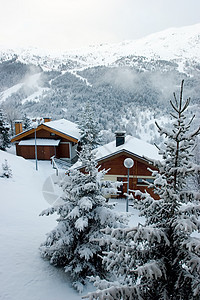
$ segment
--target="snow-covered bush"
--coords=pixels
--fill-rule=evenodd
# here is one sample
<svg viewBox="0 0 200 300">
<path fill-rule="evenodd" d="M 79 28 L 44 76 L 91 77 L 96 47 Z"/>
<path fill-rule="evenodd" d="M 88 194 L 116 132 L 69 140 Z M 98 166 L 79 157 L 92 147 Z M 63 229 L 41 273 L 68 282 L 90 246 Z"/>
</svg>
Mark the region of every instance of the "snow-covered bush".
<svg viewBox="0 0 200 300">
<path fill-rule="evenodd" d="M 4 163 L 2 163 L 2 170 L 1 177 L 10 178 L 12 177 L 12 171 L 9 165 L 8 164 L 7 160 L 5 159 Z"/>
<path fill-rule="evenodd" d="M 133 191 L 136 196 L 140 195 L 140 200 L 133 199 L 142 216 L 145 216 L 146 220 L 145 224 L 131 228 L 107 230 L 107 234 L 110 234 L 110 251 L 108 251 L 103 259 L 108 271 L 112 270 L 115 271 L 119 278 L 117 282 L 110 282 L 96 278 L 92 278 L 98 288 L 96 292 L 89 294 L 83 298 L 96 299 L 138 299 L 159 300 L 163 299 L 176 300 L 200 299 L 200 237 L 195 233 L 200 231 L 200 192 L 188 189 L 187 181 L 194 175 L 200 171 L 200 167 L 193 163 L 192 155 L 195 139 L 200 129 L 191 132 L 190 129 L 191 120 L 187 121 L 184 114 L 190 102 L 190 99 L 183 103 L 182 95 L 183 91 L 183 82 L 182 82 L 179 102 L 174 93 L 174 100 L 171 104 L 173 110 L 172 117 L 174 121 L 172 129 L 166 129 L 162 128 L 157 124 L 158 130 L 160 134 L 165 136 L 165 142 L 160 152 L 163 157 L 163 161 L 159 162 L 153 162 L 159 167 L 159 172 L 152 172 L 155 177 L 154 184 L 151 185 L 159 196 L 159 200 L 154 200 L 147 192 Z"/>
<path fill-rule="evenodd" d="M 61 183 L 63 190 L 63 197 L 62 195 L 63 204 L 45 210 L 40 214 L 47 216 L 56 213 L 60 216 L 57 220 L 58 224 L 55 229 L 48 234 L 45 242 L 41 245 L 40 249 L 42 257 L 49 259 L 52 265 L 64 267 L 65 271 L 69 273 L 72 280 L 72 284 L 78 291 L 82 291 L 83 287 L 87 280 L 87 276 L 98 275 L 104 278 L 106 274 L 105 268 L 102 264 L 102 251 L 105 247 L 104 235 L 101 231 L 102 228 L 109 227 L 117 227 L 122 226 L 122 217 L 111 209 L 114 208 L 106 202 L 105 193 L 116 193 L 116 186 L 111 182 L 102 180 L 106 171 L 100 171 L 96 166 L 95 157 L 88 145 L 83 146 L 80 156 L 80 161 L 84 167 L 85 172 L 75 169 L 70 170 L 68 174 Z M 101 240 L 100 244 L 94 240 Z"/>
</svg>

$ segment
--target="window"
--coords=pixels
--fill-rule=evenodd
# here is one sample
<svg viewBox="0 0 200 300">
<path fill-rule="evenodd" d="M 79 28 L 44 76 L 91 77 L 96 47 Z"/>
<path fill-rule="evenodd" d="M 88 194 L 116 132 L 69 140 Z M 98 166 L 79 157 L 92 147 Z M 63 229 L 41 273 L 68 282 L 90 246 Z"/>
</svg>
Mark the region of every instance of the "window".
<svg viewBox="0 0 200 300">
<path fill-rule="evenodd" d="M 137 178 L 137 185 L 148 185 L 146 182 L 151 183 L 150 184 L 154 182 L 154 179 L 152 178 Z M 143 181 L 147 181 L 145 182 Z"/>
</svg>

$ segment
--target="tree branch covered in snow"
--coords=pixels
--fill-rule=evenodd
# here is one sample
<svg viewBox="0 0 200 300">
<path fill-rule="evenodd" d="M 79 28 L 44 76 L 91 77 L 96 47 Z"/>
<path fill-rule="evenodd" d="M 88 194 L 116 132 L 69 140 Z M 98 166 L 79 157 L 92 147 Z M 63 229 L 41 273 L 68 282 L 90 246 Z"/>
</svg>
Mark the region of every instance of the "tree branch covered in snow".
<svg viewBox="0 0 200 300">
<path fill-rule="evenodd" d="M 144 299 L 173 300 L 177 299 L 186 300 L 190 299 L 198 300 L 200 293 L 200 240 L 199 236 L 193 236 L 200 231 L 200 196 L 199 191 L 190 188 L 189 182 L 190 178 L 199 172 L 199 167 L 193 161 L 193 151 L 195 142 L 195 138 L 199 132 L 199 129 L 190 132 L 191 121 L 188 122 L 184 114 L 190 102 L 190 98 L 183 104 L 183 82 L 182 80 L 179 102 L 174 94 L 174 100 L 171 104 L 173 111 L 174 121 L 172 129 L 161 128 L 157 123 L 158 130 L 161 135 L 165 135 L 165 141 L 159 150 L 163 157 L 162 161 L 156 163 L 160 172 L 153 172 L 154 183 L 149 186 L 154 188 L 154 192 L 159 196 L 159 200 L 155 200 L 146 192 L 136 191 L 132 191 L 133 195 L 130 196 L 134 203 L 136 208 L 140 209 L 140 215 L 145 217 L 146 221 L 144 225 L 139 224 L 135 228 L 106 229 L 107 241 L 110 250 L 104 253 L 103 261 L 106 266 L 108 271 L 113 270 L 116 276 L 113 280 L 107 281 L 96 278 L 95 283 L 99 290 L 88 295 L 88 299 Z"/>
<path fill-rule="evenodd" d="M 47 216 L 55 213 L 59 216 L 57 220 L 58 224 L 47 236 L 46 240 L 40 247 L 42 257 L 48 259 L 53 266 L 63 267 L 70 275 L 72 281 L 72 285 L 81 293 L 83 286 L 87 280 L 87 276 L 100 275 L 104 278 L 107 273 L 104 265 L 102 265 L 102 251 L 108 249 L 104 240 L 105 234 L 100 230 L 106 227 L 119 227 L 126 226 L 122 223 L 124 219 L 121 215 L 113 211 L 113 206 L 107 203 L 105 195 L 113 191 L 117 192 L 116 185 L 109 181 L 102 181 L 106 171 L 99 171 L 91 145 L 84 145 L 79 156 L 80 161 L 85 167 L 85 173 L 72 168 L 60 183 L 63 190 L 62 200 L 62 204 L 44 210 L 41 214 Z M 101 241 L 100 244 L 96 242 L 97 239 Z"/>
</svg>

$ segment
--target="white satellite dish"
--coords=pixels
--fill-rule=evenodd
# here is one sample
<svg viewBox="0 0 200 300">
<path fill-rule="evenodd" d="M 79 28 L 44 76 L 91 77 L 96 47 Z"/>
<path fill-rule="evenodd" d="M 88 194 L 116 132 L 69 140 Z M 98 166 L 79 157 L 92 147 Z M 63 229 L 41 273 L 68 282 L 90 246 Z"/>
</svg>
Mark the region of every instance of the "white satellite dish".
<svg viewBox="0 0 200 300">
<path fill-rule="evenodd" d="M 66 176 L 64 171 L 63 173 L 59 173 L 59 175 L 53 174 L 46 179 L 43 185 L 42 192 L 45 200 L 51 205 L 58 205 L 64 203 L 64 202 L 61 197 L 63 194 L 63 190 L 61 186 L 59 185 L 64 176 Z"/>
</svg>

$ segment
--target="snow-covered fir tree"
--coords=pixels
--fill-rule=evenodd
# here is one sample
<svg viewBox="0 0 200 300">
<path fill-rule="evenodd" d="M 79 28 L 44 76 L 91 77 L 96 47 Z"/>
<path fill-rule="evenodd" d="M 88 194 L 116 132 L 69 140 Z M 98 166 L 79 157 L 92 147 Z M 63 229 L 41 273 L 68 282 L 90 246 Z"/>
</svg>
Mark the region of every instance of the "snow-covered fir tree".
<svg viewBox="0 0 200 300">
<path fill-rule="evenodd" d="M 10 127 L 6 119 L 6 117 L 2 109 L 0 109 L 0 150 L 4 150 L 5 152 L 6 148 L 10 145 L 10 137 L 9 130 L 10 132 Z"/>
<path fill-rule="evenodd" d="M 2 172 L 1 177 L 10 178 L 12 177 L 12 171 L 9 165 L 8 166 L 8 162 L 5 158 L 4 163 L 2 163 Z"/>
<path fill-rule="evenodd" d="M 87 144 L 91 144 L 93 149 L 97 147 L 100 143 L 101 139 L 100 135 L 100 131 L 98 123 L 95 120 L 94 113 L 92 109 L 91 104 L 88 102 L 82 112 L 79 116 L 78 126 L 79 128 L 81 137 L 80 138 L 80 144 L 83 145 Z"/>
<path fill-rule="evenodd" d="M 69 273 L 72 280 L 72 284 L 80 293 L 83 287 L 87 280 L 87 276 L 98 275 L 104 278 L 107 272 L 102 264 L 102 260 L 100 256 L 105 248 L 104 235 L 101 231 L 102 228 L 108 227 L 116 227 L 123 226 L 122 223 L 123 218 L 113 210 L 113 206 L 107 203 L 105 195 L 111 193 L 116 193 L 116 185 L 111 182 L 102 180 L 107 171 L 101 171 L 97 168 L 94 154 L 91 150 L 91 145 L 84 145 L 80 154 L 79 161 L 84 167 L 84 172 L 74 168 L 70 170 L 68 174 L 61 183 L 63 191 L 62 204 L 57 206 L 52 207 L 42 212 L 41 215 L 50 215 L 55 213 L 59 215 L 57 227 L 48 234 L 45 242 L 41 245 L 40 249 L 42 257 L 49 259 L 51 264 L 55 266 L 64 267 L 65 271 Z M 96 239 L 101 240 L 100 244 L 95 241 Z"/>
<path fill-rule="evenodd" d="M 25 114 L 24 113 L 23 120 L 23 129 L 26 130 L 30 129 L 32 126 L 32 122 L 30 118 Z"/>
<path fill-rule="evenodd" d="M 190 99 L 183 101 L 183 83 L 182 81 L 179 101 L 174 93 L 174 101 L 171 101 L 172 110 L 173 126 L 171 130 L 162 128 L 157 124 L 160 135 L 165 135 L 165 141 L 163 147 L 159 150 L 164 160 L 155 162 L 158 167 L 159 171 L 154 171 L 155 180 L 152 186 L 159 196 L 159 200 L 155 200 L 146 192 L 134 191 L 133 195 L 141 197 L 133 199 L 137 207 L 146 220 L 144 225 L 140 224 L 134 228 L 116 229 L 106 229 L 109 236 L 110 249 L 103 259 L 108 271 L 112 270 L 117 274 L 119 279 L 114 282 L 105 281 L 98 278 L 92 278 L 99 290 L 89 294 L 82 298 L 97 299 L 124 299 L 173 300 L 200 300 L 200 234 L 200 195 L 199 191 L 190 190 L 187 183 L 189 178 L 200 171 L 200 167 L 194 164 L 192 158 L 193 148 L 199 129 L 192 132 L 190 130 L 191 121 L 185 117 L 185 112 L 190 102 Z"/>
<path fill-rule="evenodd" d="M 200 164 L 200 136 L 198 136 L 196 140 L 195 148 L 194 157 L 194 161 L 196 164 Z M 200 190 L 200 173 L 198 173 L 193 179 L 194 190 L 195 189 Z"/>
<path fill-rule="evenodd" d="M 17 110 L 15 109 L 13 105 L 9 105 L 6 100 L 6 102 L 4 106 L 4 111 L 6 115 L 6 121 L 9 123 L 10 127 L 10 132 L 11 136 L 14 136 L 15 134 L 15 120 L 18 120 L 19 118 L 19 114 Z"/>
</svg>

